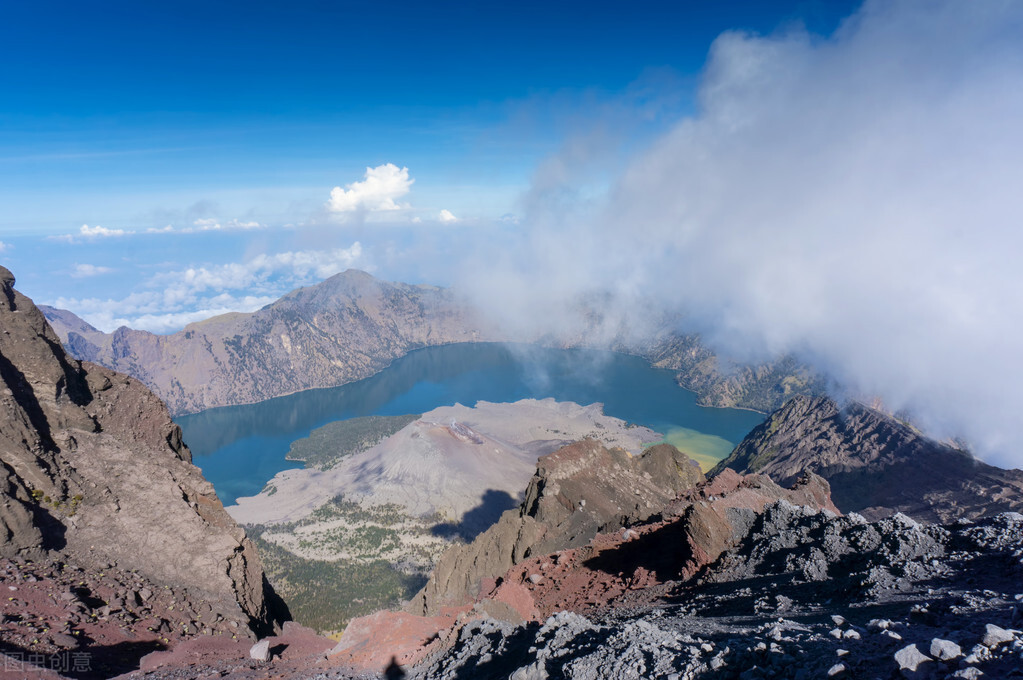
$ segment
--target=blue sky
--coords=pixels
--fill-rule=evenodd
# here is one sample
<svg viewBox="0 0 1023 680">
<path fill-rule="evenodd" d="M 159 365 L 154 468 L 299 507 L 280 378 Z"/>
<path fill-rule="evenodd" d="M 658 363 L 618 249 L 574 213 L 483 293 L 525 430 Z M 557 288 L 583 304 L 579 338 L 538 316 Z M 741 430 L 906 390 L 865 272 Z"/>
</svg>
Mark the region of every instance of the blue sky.
<svg viewBox="0 0 1023 680">
<path fill-rule="evenodd" d="M 212 311 L 252 307 L 345 264 L 366 267 L 390 279 L 451 283 L 444 266 L 420 266 L 425 251 L 490 229 L 513 230 L 538 167 L 578 137 L 600 137 L 604 149 L 588 181 L 599 188 L 610 168 L 693 110 L 697 82 L 712 41 L 725 29 L 769 33 L 803 25 L 816 34 L 828 35 L 854 4 L 821 1 L 670 3 L 573 2 L 461 3 L 299 2 L 93 2 L 5 3 L 0 11 L 0 257 L 16 273 L 21 289 L 41 302 L 64 304 L 108 330 L 120 322 L 165 332 Z M 161 274 L 192 271 L 219 272 L 257 256 L 308 252 L 312 247 L 322 252 L 316 268 L 297 273 L 285 265 L 270 268 L 255 280 L 212 276 L 203 290 L 164 296 Z M 397 177 L 390 211 L 354 203 L 354 211 L 328 210 L 331 189 L 365 182 L 367 168 L 389 168 L 408 169 L 408 182 Z"/>
</svg>

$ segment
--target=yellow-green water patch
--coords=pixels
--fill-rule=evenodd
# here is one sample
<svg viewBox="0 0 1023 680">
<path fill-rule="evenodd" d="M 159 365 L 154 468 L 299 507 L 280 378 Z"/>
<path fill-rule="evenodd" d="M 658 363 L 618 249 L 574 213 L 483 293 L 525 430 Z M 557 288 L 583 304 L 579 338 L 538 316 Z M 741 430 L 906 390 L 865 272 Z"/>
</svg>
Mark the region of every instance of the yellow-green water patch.
<svg viewBox="0 0 1023 680">
<path fill-rule="evenodd" d="M 721 460 L 728 456 L 734 448 L 734 444 L 721 437 L 704 433 L 693 429 L 681 427 L 673 427 L 668 429 L 662 441 L 672 445 L 699 463 L 702 470 L 706 473 Z"/>
</svg>

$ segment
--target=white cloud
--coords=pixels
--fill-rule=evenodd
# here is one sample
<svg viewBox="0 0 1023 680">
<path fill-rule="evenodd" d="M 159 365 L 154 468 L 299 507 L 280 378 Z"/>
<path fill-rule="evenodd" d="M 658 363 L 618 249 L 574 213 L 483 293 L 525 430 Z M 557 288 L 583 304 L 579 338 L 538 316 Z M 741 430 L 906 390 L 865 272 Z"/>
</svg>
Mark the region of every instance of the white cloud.
<svg viewBox="0 0 1023 680">
<path fill-rule="evenodd" d="M 75 264 L 74 270 L 70 274 L 72 278 L 86 278 L 108 273 L 112 271 L 112 269 L 108 267 L 100 266 L 89 264 Z"/>
<path fill-rule="evenodd" d="M 1023 293 L 1023 195 L 1022 191 L 1023 107 L 1023 3 L 949 0 L 942 2 L 868 2 L 829 39 L 796 31 L 768 37 L 728 32 L 715 41 L 703 78 L 697 116 L 683 120 L 630 164 L 595 208 L 567 211 L 558 199 L 572 193 L 574 177 L 555 177 L 534 187 L 523 223 L 490 258 L 480 258 L 468 285 L 490 308 L 518 311 L 521 323 L 559 324 L 559 314 L 582 296 L 605 295 L 607 319 L 641 329 L 649 308 L 680 311 L 718 347 L 749 358 L 793 351 L 829 371 L 858 394 L 878 394 L 893 408 L 908 408 L 936 434 L 962 434 L 994 462 L 1023 465 Z"/>
<path fill-rule="evenodd" d="M 366 167 L 365 180 L 349 183 L 344 190 L 340 186 L 332 188 L 326 208 L 333 213 L 391 211 L 403 208 L 396 200 L 409 193 L 411 186 L 415 180 L 411 178 L 407 167 L 399 168 L 393 164 L 389 163 L 372 168 Z"/>
<path fill-rule="evenodd" d="M 447 209 L 442 209 L 438 216 L 438 221 L 445 223 L 457 222 L 459 219 Z"/>
<path fill-rule="evenodd" d="M 71 310 L 99 329 L 110 332 L 121 325 L 160 333 L 173 332 L 188 323 L 228 312 L 251 312 L 277 299 L 294 288 L 312 284 L 354 266 L 364 266 L 362 245 L 357 241 L 349 247 L 326 250 L 292 251 L 273 254 L 261 254 L 242 262 L 193 267 L 160 273 L 148 282 L 149 290 L 133 293 L 122 299 L 76 298 L 58 298 L 52 305 Z"/>
<path fill-rule="evenodd" d="M 201 218 L 195 220 L 193 223 L 198 231 L 219 230 L 222 228 L 218 221 L 212 218 Z"/>
<path fill-rule="evenodd" d="M 156 234 L 157 233 L 171 233 L 175 231 L 172 225 L 169 224 L 161 228 L 147 228 L 146 233 Z"/>
<path fill-rule="evenodd" d="M 83 224 L 80 229 L 80 235 L 89 238 L 96 238 L 119 237 L 132 232 L 127 232 L 123 230 L 106 228 L 98 225 L 91 227 Z"/>
<path fill-rule="evenodd" d="M 94 240 L 99 238 L 120 237 L 133 234 L 136 232 L 117 229 L 110 229 L 98 225 L 91 227 L 84 223 L 80 228 L 78 234 L 68 234 L 48 236 L 46 240 L 55 241 L 60 241 L 70 243 L 79 243 L 82 239 L 89 240 Z"/>
<path fill-rule="evenodd" d="M 9 248 L 12 246 L 1 241 L 0 242 L 0 253 L 4 252 Z"/>
</svg>

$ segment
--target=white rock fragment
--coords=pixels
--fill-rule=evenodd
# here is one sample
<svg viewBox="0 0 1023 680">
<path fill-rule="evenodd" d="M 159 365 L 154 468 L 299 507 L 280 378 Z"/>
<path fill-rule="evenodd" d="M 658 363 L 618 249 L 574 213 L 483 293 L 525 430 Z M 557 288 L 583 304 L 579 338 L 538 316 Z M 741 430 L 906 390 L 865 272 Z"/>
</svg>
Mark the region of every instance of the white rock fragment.
<svg viewBox="0 0 1023 680">
<path fill-rule="evenodd" d="M 975 680 L 985 674 L 977 668 L 973 667 L 966 667 L 968 668 L 961 669 L 952 674 L 952 678 L 964 678 L 968 680 Z"/>
<path fill-rule="evenodd" d="M 959 645 L 951 641 L 938 638 L 934 638 L 931 643 L 930 648 L 930 653 L 932 657 L 943 661 L 952 660 L 962 656 L 962 651 Z"/>
<path fill-rule="evenodd" d="M 917 671 L 920 665 L 928 662 L 932 662 L 933 660 L 919 651 L 915 644 L 910 644 L 895 653 L 894 658 L 901 671 Z"/>
<path fill-rule="evenodd" d="M 827 673 L 828 677 L 836 677 L 841 675 L 847 672 L 848 668 L 845 663 L 839 663 L 832 666 Z"/>
<path fill-rule="evenodd" d="M 250 648 L 249 653 L 250 658 L 264 662 L 269 660 L 270 656 L 269 641 L 267 638 L 256 643 Z"/>
<path fill-rule="evenodd" d="M 1004 629 L 993 624 L 987 624 L 985 633 L 982 642 L 983 645 L 989 648 L 993 648 L 1005 643 L 1013 641 L 1014 637 L 1012 633 Z"/>
</svg>

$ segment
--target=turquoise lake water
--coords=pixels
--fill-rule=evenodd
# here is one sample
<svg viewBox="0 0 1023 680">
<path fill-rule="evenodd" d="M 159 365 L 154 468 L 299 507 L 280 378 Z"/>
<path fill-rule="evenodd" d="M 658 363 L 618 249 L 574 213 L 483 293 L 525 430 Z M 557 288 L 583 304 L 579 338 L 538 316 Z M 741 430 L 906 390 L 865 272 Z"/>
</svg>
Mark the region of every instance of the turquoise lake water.
<svg viewBox="0 0 1023 680">
<path fill-rule="evenodd" d="M 443 345 L 414 351 L 371 378 L 339 387 L 311 390 L 250 405 L 219 408 L 176 418 L 196 463 L 213 484 L 224 505 L 232 504 L 237 497 L 257 494 L 278 471 L 303 466 L 284 458 L 292 442 L 328 422 L 361 416 L 417 414 L 455 403 L 474 405 L 477 401 L 510 402 L 525 398 L 552 398 L 584 404 L 602 402 L 606 414 L 665 433 L 666 439 L 705 463 L 725 456 L 764 416 L 746 410 L 707 408 L 696 405 L 696 395 L 677 386 L 672 371 L 652 368 L 644 359 L 611 352 L 575 349 L 563 350 L 491 343 Z"/>
</svg>

